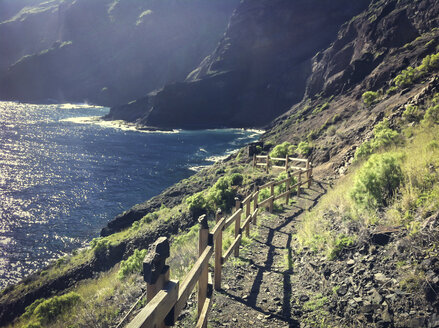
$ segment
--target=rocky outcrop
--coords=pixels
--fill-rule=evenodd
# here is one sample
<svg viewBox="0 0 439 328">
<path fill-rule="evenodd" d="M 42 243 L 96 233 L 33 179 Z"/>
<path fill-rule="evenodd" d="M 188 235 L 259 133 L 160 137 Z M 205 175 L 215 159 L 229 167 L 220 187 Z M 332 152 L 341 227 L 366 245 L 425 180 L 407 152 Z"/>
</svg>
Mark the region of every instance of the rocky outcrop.
<svg viewBox="0 0 439 328">
<path fill-rule="evenodd" d="M 366 89 L 374 90 L 379 89 L 400 71 L 410 64 L 414 65 L 421 58 L 434 49 L 434 44 L 425 47 L 425 43 L 410 47 L 410 43 L 418 37 L 427 33 L 439 25 L 439 2 L 435 0 L 409 1 L 392 1 L 377 1 L 366 11 L 359 15 L 343 26 L 339 33 L 337 38 L 329 48 L 315 56 L 313 63 L 313 72 L 308 82 L 306 96 L 312 97 L 318 94 L 329 96 L 339 94 L 353 88 L 362 82 Z M 407 50 L 403 56 L 397 56 Z"/>
<path fill-rule="evenodd" d="M 213 50 L 223 34 L 233 10 L 240 0 L 188 1 L 139 1 L 101 0 L 92 1 L 84 0 L 49 1 L 37 0 L 11 2 L 7 0 L 0 4 L 4 19 L 0 22 L 0 99 L 39 102 L 55 101 L 62 102 L 89 102 L 110 106 L 126 103 L 142 96 L 173 81 L 182 80 L 196 67 L 203 58 Z M 28 6 L 20 9 L 20 4 Z"/>
<path fill-rule="evenodd" d="M 327 47 L 334 38 L 341 24 L 365 8 L 370 1 L 349 1 L 261 0 L 246 0 L 241 2 L 231 19 L 226 33 L 214 52 L 210 55 L 182 82 L 167 85 L 161 90 L 140 101 L 111 109 L 108 119 L 130 119 L 144 125 L 165 128 L 182 128 L 189 129 L 231 127 L 261 127 L 302 99 L 305 89 L 306 81 L 311 71 L 311 59 L 316 52 Z"/>
</svg>

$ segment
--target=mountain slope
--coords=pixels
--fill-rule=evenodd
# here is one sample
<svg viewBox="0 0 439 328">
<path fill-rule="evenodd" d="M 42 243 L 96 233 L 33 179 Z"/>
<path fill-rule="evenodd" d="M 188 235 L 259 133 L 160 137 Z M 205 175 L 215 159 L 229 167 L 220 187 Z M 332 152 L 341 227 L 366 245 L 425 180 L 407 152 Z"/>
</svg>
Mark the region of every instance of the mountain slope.
<svg viewBox="0 0 439 328">
<path fill-rule="evenodd" d="M 366 7 L 369 1 L 330 1 L 246 0 L 241 3 L 232 17 L 225 35 L 214 52 L 205 59 L 183 82 L 167 85 L 161 90 L 130 104 L 112 108 L 108 118 L 135 121 L 142 125 L 164 128 L 184 128 L 189 129 L 226 127 L 260 127 L 287 110 L 291 105 L 301 100 L 305 90 L 305 82 L 311 71 L 311 59 L 316 52 L 327 47 L 334 38 L 341 24 Z"/>
<path fill-rule="evenodd" d="M 0 99 L 38 102 L 57 101 L 91 102 L 108 106 L 128 102 L 170 82 L 183 79 L 215 46 L 223 33 L 229 18 L 239 0 L 207 1 L 194 0 L 182 1 L 175 0 L 167 1 L 75 0 L 52 0 L 43 2 L 28 1 L 28 5 L 11 17 L 0 23 Z M 4 3 L 3 8 L 14 12 L 11 4 Z"/>
<path fill-rule="evenodd" d="M 396 85 L 394 79 L 409 67 L 415 67 L 421 65 L 424 58 L 439 51 L 439 4 L 438 0 L 406 1 L 380 0 L 375 2 L 365 11 L 343 26 L 334 42 L 325 50 L 316 55 L 313 60 L 313 71 L 308 80 L 306 95 L 303 100 L 270 124 L 266 139 L 276 143 L 288 140 L 296 143 L 305 142 L 311 147 L 314 161 L 327 164 L 326 168 L 339 169 L 351 160 L 356 147 L 369 136 L 375 124 L 391 111 L 398 115 L 402 115 L 403 105 L 410 101 L 416 102 L 415 96 L 422 99 L 422 90 L 430 83 L 426 83 L 437 73 L 427 72 L 411 83 Z M 363 101 L 363 94 L 369 91 L 376 92 L 376 98 L 371 105 Z"/>
<path fill-rule="evenodd" d="M 259 147 L 248 147 L 170 188 L 158 196 L 123 213 L 110 223 L 105 232 L 106 237 L 93 241 L 88 249 L 61 259 L 45 270 L 2 292 L 0 320 L 3 324 L 24 313 L 27 306 L 41 297 L 53 300 L 52 295 L 74 290 L 84 298 L 72 307 L 67 319 L 61 314 L 54 319 L 53 325 L 66 326 L 66 322 L 89 326 L 116 325 L 142 292 L 143 284 L 136 268 L 123 279 L 119 278 L 119 269 L 130 264 L 135 250 L 145 248 L 159 235 L 176 235 L 171 253 L 177 255 L 171 266 L 171 274 L 187 271 L 193 262 L 192 254 L 198 254 L 195 244 L 190 252 L 181 241 L 196 242 L 196 226 L 187 233 L 181 231 L 196 223 L 196 217 L 189 207 L 195 204 L 202 210 L 213 212 L 212 204 L 205 200 L 222 194 L 216 189 L 234 174 L 241 174 L 243 186 L 231 190 L 244 195 L 256 185 L 262 185 L 273 177 L 251 167 L 250 149 L 270 154 L 276 144 L 286 141 L 291 144 L 287 149 L 296 155 L 311 157 L 315 166 L 314 175 L 320 189 L 332 186 L 336 178 L 343 177 L 334 189 L 316 207 L 315 211 L 305 215 L 295 227 L 297 234 L 283 233 L 281 237 L 291 242 L 283 249 L 262 239 L 260 245 L 276 254 L 279 263 L 284 249 L 286 269 L 275 267 L 276 276 L 285 279 L 273 289 L 284 293 L 284 299 L 264 288 L 256 304 L 254 290 L 259 289 L 262 275 L 266 277 L 274 258 L 262 258 L 263 253 L 256 253 L 258 262 L 234 269 L 233 265 L 229 281 L 246 280 L 247 290 L 236 289 L 219 297 L 231 296 L 241 304 L 257 305 L 263 320 L 265 315 L 277 320 L 299 322 L 307 328 L 322 325 L 372 327 L 437 327 L 439 310 L 438 227 L 439 137 L 437 128 L 439 123 L 439 41 L 438 18 L 439 2 L 435 0 L 405 1 L 373 1 L 369 8 L 343 26 L 331 44 L 313 58 L 305 98 L 271 123 Z M 395 176 L 398 183 L 385 184 L 390 176 L 378 177 L 374 183 L 364 183 L 378 171 Z M 39 317 L 29 307 L 28 315 L 23 315 L 16 324 L 26 324 Z M 230 319 L 227 307 L 214 309 L 225 321 Z M 273 237 L 275 226 L 269 225 L 262 228 Z M 243 316 L 238 319 L 248 325 L 255 319 Z M 198 69 L 190 78 L 208 74 Z M 382 161 L 391 165 L 391 170 L 383 170 Z M 312 201 L 308 194 L 302 194 L 307 201 Z M 283 228 L 289 221 L 280 222 Z M 291 208 L 298 210 L 297 202 Z"/>
</svg>

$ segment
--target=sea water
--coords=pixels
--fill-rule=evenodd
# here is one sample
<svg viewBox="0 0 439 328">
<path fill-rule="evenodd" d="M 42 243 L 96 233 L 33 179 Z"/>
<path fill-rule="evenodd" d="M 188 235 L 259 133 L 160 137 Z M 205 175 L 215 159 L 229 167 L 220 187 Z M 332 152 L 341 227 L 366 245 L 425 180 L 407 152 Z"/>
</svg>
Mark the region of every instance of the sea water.
<svg viewBox="0 0 439 328">
<path fill-rule="evenodd" d="M 152 132 L 139 131 L 124 124 L 103 122 L 96 118 L 108 114 L 108 108 L 80 105 L 38 105 L 9 102 L 0 102 L 0 288 L 17 281 L 34 271 L 46 265 L 52 260 L 77 248 L 86 246 L 91 239 L 98 236 L 101 228 L 113 217 L 134 205 L 150 198 L 174 183 L 193 174 L 196 170 L 258 138 L 259 132 L 233 129 L 219 130 Z"/>
</svg>

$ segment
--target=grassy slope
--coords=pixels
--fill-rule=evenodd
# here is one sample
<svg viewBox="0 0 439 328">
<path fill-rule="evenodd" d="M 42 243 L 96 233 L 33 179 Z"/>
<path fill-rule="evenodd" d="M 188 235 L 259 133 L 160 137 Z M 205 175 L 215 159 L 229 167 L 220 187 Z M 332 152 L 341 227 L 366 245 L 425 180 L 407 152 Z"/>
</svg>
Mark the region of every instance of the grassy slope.
<svg viewBox="0 0 439 328">
<path fill-rule="evenodd" d="M 300 247 L 309 247 L 330 257 L 336 257 L 342 253 L 344 247 L 361 241 L 366 232 L 382 225 L 397 225 L 408 229 L 410 235 L 415 236 L 426 225 L 438 209 L 436 198 L 438 192 L 436 168 L 439 162 L 437 122 L 418 123 L 418 119 L 424 117 L 428 109 L 433 106 L 433 94 L 418 108 L 417 119 L 413 120 L 394 113 L 409 99 L 410 91 L 399 95 L 386 93 L 384 89 L 374 103 L 367 107 L 359 99 L 355 105 L 362 109 L 369 108 L 368 116 L 374 116 L 376 108 L 390 118 L 394 129 L 398 131 L 399 139 L 376 149 L 374 153 L 388 153 L 396 156 L 403 175 L 402 183 L 386 201 L 386 205 L 372 208 L 351 200 L 352 186 L 368 157 L 359 160 L 337 184 L 336 188 L 327 195 L 313 212 L 309 214 L 300 227 L 296 237 Z M 141 294 L 144 287 L 138 274 L 133 272 L 122 279 L 118 277 L 120 263 L 108 272 L 97 274 L 96 278 L 79 282 L 71 289 L 80 295 L 81 301 L 64 310 L 60 307 L 55 311 L 58 315 L 47 326 L 51 327 L 82 326 L 103 326 L 116 322 Z M 314 148 L 314 156 L 326 148 L 328 141 L 343 144 L 345 138 L 341 132 L 349 130 L 348 112 L 343 112 L 345 98 L 331 98 L 307 100 L 297 112 L 291 113 L 265 135 L 265 139 L 273 145 L 287 139 L 297 145 L 302 141 L 302 149 L 306 149 L 306 143 Z M 184 202 L 172 209 L 162 208 L 154 220 L 145 218 L 142 223 L 119 233 L 93 243 L 94 247 L 60 260 L 36 278 L 3 292 L 2 299 L 20 296 L 27 290 L 60 276 L 73 268 L 94 260 L 96 253 L 122 241 L 135 239 L 167 222 L 178 219 L 181 213 L 188 213 L 188 205 Z M 265 179 L 264 174 L 254 172 L 248 167 L 249 159 L 244 156 L 244 151 L 240 151 L 232 160 L 215 166 L 187 180 L 188 185 L 200 179 L 214 179 L 239 171 L 244 177 L 242 192 L 251 188 L 250 184 L 255 179 Z M 174 278 L 180 278 L 186 272 L 196 253 L 196 227 L 174 239 L 172 254 L 180 254 L 171 259 Z M 42 317 L 38 317 L 39 312 L 28 318 L 23 317 L 13 324 L 20 327 L 32 323 L 38 324 Z M 434 70 L 425 77 L 409 84 L 415 94 L 422 90 L 425 79 L 437 74 Z M 324 158 L 316 156 L 321 165 L 322 171 L 328 173 L 328 167 Z M 382 119 L 371 122 L 370 130 Z M 305 123 L 303 130 L 297 129 L 301 123 Z M 398 104 L 389 107 L 393 101 Z M 342 154 L 350 153 L 344 149 Z M 395 83 L 389 80 L 389 86 Z M 359 118 L 355 115 L 350 120 Z"/>
</svg>

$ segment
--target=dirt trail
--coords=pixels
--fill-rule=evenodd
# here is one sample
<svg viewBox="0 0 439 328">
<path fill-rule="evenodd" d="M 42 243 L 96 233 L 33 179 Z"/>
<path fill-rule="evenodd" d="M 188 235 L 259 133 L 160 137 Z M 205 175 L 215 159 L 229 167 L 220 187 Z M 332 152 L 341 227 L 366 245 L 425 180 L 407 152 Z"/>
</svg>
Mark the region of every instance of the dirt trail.
<svg viewBox="0 0 439 328">
<path fill-rule="evenodd" d="M 302 213 L 316 204 L 318 200 L 328 186 L 320 183 L 314 183 L 310 189 L 304 189 L 300 197 L 295 197 L 296 202 L 279 214 L 271 215 L 265 213 L 258 230 L 258 235 L 250 246 L 246 249 L 241 251 L 239 261 L 230 261 L 223 267 L 223 275 L 222 290 L 215 293 L 214 306 L 209 318 L 209 327 L 299 327 L 292 302 L 293 294 L 291 281 L 293 272 L 291 266 L 292 254 L 291 245 L 295 224 Z"/>
</svg>

